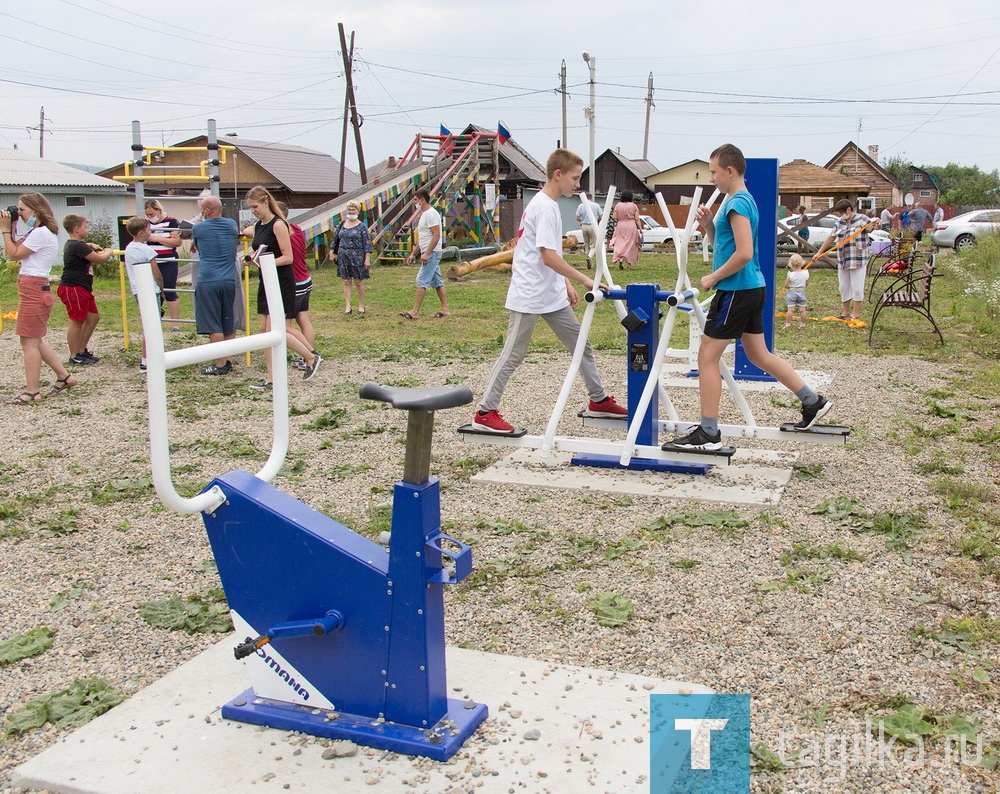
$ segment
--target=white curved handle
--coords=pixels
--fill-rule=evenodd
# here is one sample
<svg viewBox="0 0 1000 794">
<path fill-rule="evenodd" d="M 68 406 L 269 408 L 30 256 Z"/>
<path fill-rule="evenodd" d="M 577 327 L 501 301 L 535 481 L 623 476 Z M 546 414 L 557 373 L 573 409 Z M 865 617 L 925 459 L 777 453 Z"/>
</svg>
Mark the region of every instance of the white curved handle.
<svg viewBox="0 0 1000 794">
<path fill-rule="evenodd" d="M 271 331 L 238 338 L 165 352 L 163 333 L 154 281 L 149 263 L 133 266 L 143 332 L 146 344 L 148 406 L 153 484 L 161 500 L 170 508 L 181 513 L 210 512 L 226 501 L 225 496 L 217 486 L 194 497 L 186 498 L 177 493 L 172 481 L 168 433 L 166 370 L 267 348 L 272 348 L 273 368 L 272 405 L 274 420 L 274 437 L 269 458 L 256 476 L 268 483 L 277 473 L 283 464 L 288 445 L 288 396 L 285 324 L 283 307 L 273 254 L 263 254 L 259 260 L 271 321 Z"/>
</svg>

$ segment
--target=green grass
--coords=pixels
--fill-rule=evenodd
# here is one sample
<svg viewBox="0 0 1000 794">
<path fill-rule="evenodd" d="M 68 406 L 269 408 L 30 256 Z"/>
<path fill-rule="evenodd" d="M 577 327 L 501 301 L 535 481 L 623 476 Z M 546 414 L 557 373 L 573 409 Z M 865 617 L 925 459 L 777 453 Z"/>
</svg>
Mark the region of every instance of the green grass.
<svg viewBox="0 0 1000 794">
<path fill-rule="evenodd" d="M 452 317 L 434 320 L 437 298 L 431 294 L 417 322 L 404 321 L 397 313 L 412 306 L 415 268 L 377 265 L 366 286 L 367 316 L 342 316 L 342 285 L 331 265 L 313 269 L 314 287 L 310 311 L 324 353 L 332 356 L 361 354 L 386 360 L 480 360 L 494 357 L 507 333 L 507 312 L 503 309 L 510 273 L 483 271 L 447 285 Z M 907 354 L 930 360 L 955 361 L 967 357 L 1000 359 L 1000 339 L 996 311 L 983 311 L 983 291 L 998 278 L 1000 264 L 982 264 L 990 253 L 984 244 L 976 249 L 974 263 L 968 256 L 944 255 L 938 259 L 943 276 L 934 283 L 935 313 L 941 323 L 947 344 L 943 347 L 930 343 L 929 329 L 904 317 L 912 312 L 886 312 L 885 349 L 869 350 L 866 333 L 835 322 L 810 321 L 805 332 L 776 331 L 776 349 L 789 352 L 817 351 L 864 355 Z M 641 281 L 659 283 L 664 289 L 672 289 L 678 276 L 673 254 L 643 254 L 636 269 L 613 273 L 618 285 Z M 825 268 L 812 271 L 808 294 L 813 318 L 832 315 L 839 306 L 836 272 Z M 101 314 L 100 330 L 122 333 L 121 306 L 117 279 L 96 279 L 95 292 Z M 625 336 L 610 306 L 597 310 L 590 342 L 598 349 L 624 352 Z M 955 392 L 1000 395 L 1000 370 L 970 366 L 970 379 L 954 383 Z M 0 310 L 8 311 L 17 305 L 15 274 L 0 272 Z M 532 343 L 532 352 L 558 350 L 562 348 L 548 329 L 540 325 Z M 129 301 L 130 356 L 135 356 L 140 329 L 137 312 Z M 53 340 L 59 340 L 66 328 L 66 313 L 57 306 L 50 322 Z M 691 256 L 690 275 L 694 284 L 708 269 L 699 256 Z M 680 318 L 671 345 L 687 346 L 687 323 Z M 168 344 L 188 344 L 195 335 L 187 333 L 168 338 Z M 584 257 L 571 253 L 566 260 L 582 269 Z M 182 316 L 190 316 L 190 307 L 182 298 Z M 114 360 L 116 350 L 102 350 Z"/>
</svg>

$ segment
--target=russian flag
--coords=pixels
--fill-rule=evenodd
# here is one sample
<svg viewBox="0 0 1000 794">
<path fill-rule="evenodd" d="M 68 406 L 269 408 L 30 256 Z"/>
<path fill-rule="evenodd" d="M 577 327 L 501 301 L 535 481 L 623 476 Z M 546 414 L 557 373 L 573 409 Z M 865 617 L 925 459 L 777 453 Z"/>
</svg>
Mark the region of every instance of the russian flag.
<svg viewBox="0 0 1000 794">
<path fill-rule="evenodd" d="M 501 145 L 506 143 L 511 137 L 510 133 L 502 119 L 498 121 L 497 132 L 499 141 Z"/>
<path fill-rule="evenodd" d="M 440 135 L 444 137 L 447 136 L 451 136 L 451 131 L 446 128 L 443 124 L 440 124 Z"/>
</svg>

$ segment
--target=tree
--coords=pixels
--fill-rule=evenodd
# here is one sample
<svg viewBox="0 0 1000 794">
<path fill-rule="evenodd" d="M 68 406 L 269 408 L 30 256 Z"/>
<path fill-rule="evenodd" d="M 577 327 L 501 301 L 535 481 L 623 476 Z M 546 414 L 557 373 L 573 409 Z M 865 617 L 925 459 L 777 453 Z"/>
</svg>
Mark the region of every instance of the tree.
<svg viewBox="0 0 1000 794">
<path fill-rule="evenodd" d="M 996 205 L 1000 200 L 1000 173 L 996 170 L 989 173 L 981 171 L 977 166 L 962 166 L 955 163 L 949 163 L 945 166 L 925 166 L 924 170 L 932 176 L 939 193 L 939 199 L 942 203 L 961 206 L 968 205 Z"/>
<path fill-rule="evenodd" d="M 904 151 L 890 158 L 882 164 L 883 169 L 887 171 L 893 179 L 903 186 L 904 190 L 908 189 L 911 181 L 909 169 L 912 163 Z"/>
</svg>

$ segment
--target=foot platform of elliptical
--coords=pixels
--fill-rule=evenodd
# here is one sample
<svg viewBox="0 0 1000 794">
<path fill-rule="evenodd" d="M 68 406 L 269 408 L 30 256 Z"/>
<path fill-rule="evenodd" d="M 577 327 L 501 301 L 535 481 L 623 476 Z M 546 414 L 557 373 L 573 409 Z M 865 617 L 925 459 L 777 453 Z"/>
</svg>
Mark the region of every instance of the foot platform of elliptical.
<svg viewBox="0 0 1000 794">
<path fill-rule="evenodd" d="M 527 435 L 527 430 L 523 428 L 519 428 L 509 432 L 499 432 L 481 429 L 470 423 L 465 425 L 460 426 L 457 430 L 461 435 L 474 435 L 501 438 L 520 438 Z"/>
<path fill-rule="evenodd" d="M 840 437 L 844 439 L 844 443 L 846 443 L 846 438 L 850 432 L 850 428 L 845 426 L 830 425 L 818 424 L 807 430 L 803 430 L 796 427 L 794 423 L 782 423 L 779 428 L 782 433 L 792 437 L 797 435 L 805 437 L 818 435 Z"/>
<path fill-rule="evenodd" d="M 716 450 L 708 450 L 691 448 L 677 447 L 667 442 L 661 446 L 661 450 L 668 453 L 681 453 L 686 455 L 716 457 L 723 457 L 729 459 L 735 454 L 736 448 L 732 446 L 724 446 Z"/>
</svg>

